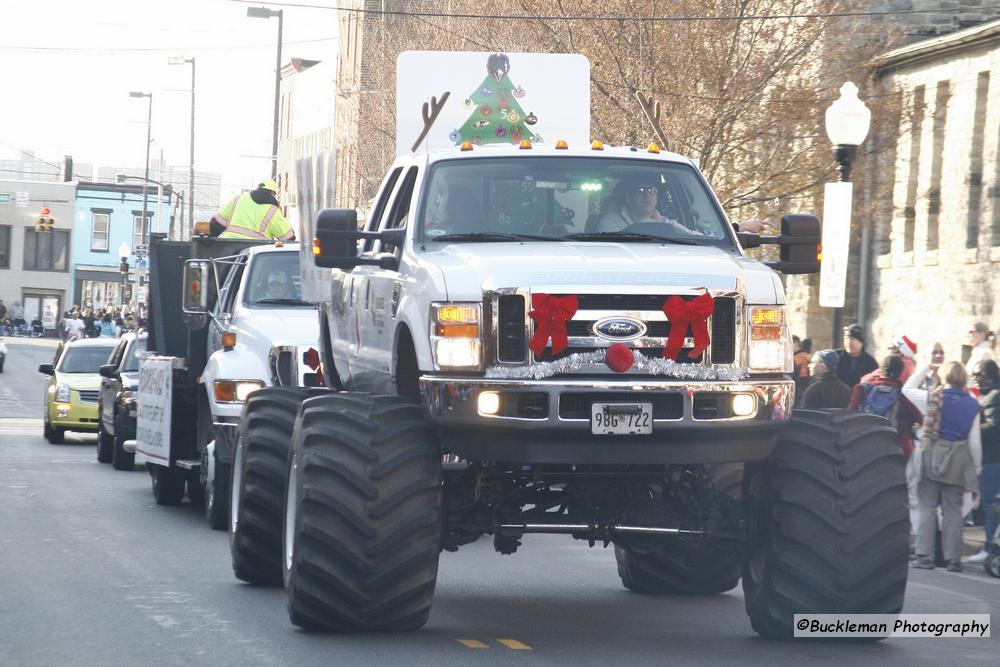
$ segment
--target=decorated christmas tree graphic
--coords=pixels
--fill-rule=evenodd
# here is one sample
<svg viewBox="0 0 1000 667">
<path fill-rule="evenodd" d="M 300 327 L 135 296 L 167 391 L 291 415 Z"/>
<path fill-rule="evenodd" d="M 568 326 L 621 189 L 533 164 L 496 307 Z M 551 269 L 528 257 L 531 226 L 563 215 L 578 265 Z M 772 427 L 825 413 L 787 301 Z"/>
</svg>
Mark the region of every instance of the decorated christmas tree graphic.
<svg viewBox="0 0 1000 667">
<path fill-rule="evenodd" d="M 525 113 L 518 100 L 525 96 L 525 89 L 514 85 L 509 78 L 510 62 L 507 55 L 495 53 L 487 58 L 487 75 L 480 85 L 469 95 L 464 104 L 470 111 L 469 117 L 461 127 L 452 131 L 449 137 L 456 145 L 469 141 L 475 144 L 502 143 L 518 143 L 524 139 L 537 143 L 542 141 L 541 136 L 532 132 L 530 128 L 538 120 L 531 112 Z"/>
</svg>

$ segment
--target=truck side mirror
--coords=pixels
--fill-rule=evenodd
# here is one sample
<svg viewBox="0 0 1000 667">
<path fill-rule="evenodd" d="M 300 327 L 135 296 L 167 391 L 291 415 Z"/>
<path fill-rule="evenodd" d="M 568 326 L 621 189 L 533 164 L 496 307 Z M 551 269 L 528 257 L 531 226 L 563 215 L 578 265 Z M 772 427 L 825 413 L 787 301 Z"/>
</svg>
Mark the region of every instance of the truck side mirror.
<svg viewBox="0 0 1000 667">
<path fill-rule="evenodd" d="M 348 270 L 360 265 L 376 265 L 393 271 L 398 265 L 398 261 L 395 257 L 385 258 L 359 258 L 358 241 L 362 239 L 371 240 L 380 240 L 383 244 L 398 247 L 404 243 L 406 236 L 406 228 L 387 229 L 380 232 L 368 232 L 357 229 L 357 211 L 350 209 L 323 209 L 317 217 L 315 236 L 312 242 L 312 251 L 315 265 L 322 268 L 333 268 Z"/>
<path fill-rule="evenodd" d="M 801 274 L 818 273 L 820 269 L 820 246 L 821 238 L 820 223 L 817 217 L 809 214 L 785 214 L 781 220 L 781 234 L 776 236 L 763 236 L 747 233 L 737 233 L 743 249 L 758 247 L 762 245 L 780 245 L 780 258 L 778 262 L 767 262 L 768 267 L 785 274 Z"/>
<path fill-rule="evenodd" d="M 102 377 L 110 379 L 115 379 L 118 375 L 116 366 L 112 364 L 106 364 L 99 367 L 98 373 Z"/>
<path fill-rule="evenodd" d="M 193 315 L 206 314 L 208 310 L 208 289 L 211 278 L 210 272 L 212 268 L 209 261 L 194 259 L 185 261 L 183 277 L 183 313 Z"/>
<path fill-rule="evenodd" d="M 316 221 L 315 236 L 311 243 L 315 265 L 322 268 L 337 268 L 345 270 L 350 269 L 359 264 L 357 241 L 363 237 L 357 226 L 357 211 L 352 209 L 323 209 L 319 214 Z"/>
<path fill-rule="evenodd" d="M 820 269 L 819 252 L 819 245 L 821 241 L 821 232 L 819 219 L 815 215 L 803 214 L 786 214 L 781 220 L 780 260 L 776 269 L 785 274 L 803 274 L 818 273 Z"/>
<path fill-rule="evenodd" d="M 54 375 L 54 364 L 50 363 L 43 363 L 38 366 L 38 372 L 49 376 Z"/>
</svg>

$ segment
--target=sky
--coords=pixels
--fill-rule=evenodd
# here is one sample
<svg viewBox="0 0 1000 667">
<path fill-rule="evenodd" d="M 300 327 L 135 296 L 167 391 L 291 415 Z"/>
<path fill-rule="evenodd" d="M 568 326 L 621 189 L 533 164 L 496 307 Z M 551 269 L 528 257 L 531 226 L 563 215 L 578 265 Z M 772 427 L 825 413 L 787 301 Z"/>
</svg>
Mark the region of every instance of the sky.
<svg viewBox="0 0 1000 667">
<path fill-rule="evenodd" d="M 129 91 L 153 92 L 151 161 L 162 149 L 166 165 L 189 165 L 191 65 L 168 65 L 168 56 L 196 57 L 195 169 L 222 173 L 223 199 L 270 176 L 277 19 L 247 18 L 247 3 L 224 0 L 1 0 L 0 47 L 0 159 L 18 159 L 18 149 L 33 150 L 37 157 L 60 163 L 64 155 L 72 155 L 77 163 L 141 168 L 145 154 L 147 99 L 129 98 Z M 336 58 L 337 11 L 285 7 L 284 15 L 282 63 L 294 56 L 326 61 Z M 325 4 L 320 0 L 307 0 L 307 4 Z"/>
</svg>

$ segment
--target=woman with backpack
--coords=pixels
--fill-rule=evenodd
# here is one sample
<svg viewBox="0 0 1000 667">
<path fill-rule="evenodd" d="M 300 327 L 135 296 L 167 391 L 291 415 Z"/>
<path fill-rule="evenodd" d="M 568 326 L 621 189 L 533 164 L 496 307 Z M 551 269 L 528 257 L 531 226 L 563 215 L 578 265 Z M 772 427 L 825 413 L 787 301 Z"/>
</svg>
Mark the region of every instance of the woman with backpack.
<svg viewBox="0 0 1000 667">
<path fill-rule="evenodd" d="M 908 482 L 916 485 L 919 513 L 917 531 L 916 558 L 911 565 L 920 569 L 933 569 L 938 505 L 942 510 L 942 547 L 949 572 L 961 572 L 962 536 L 962 497 L 964 488 L 975 490 L 982 457 L 980 437 L 980 403 L 967 392 L 968 375 L 963 366 L 955 361 L 946 365 L 944 383 L 930 390 L 915 390 L 913 378 L 925 374 L 926 368 L 914 373 L 906 392 L 925 391 L 927 409 L 920 440 L 920 447 L 911 459 L 907 469 Z"/>
<path fill-rule="evenodd" d="M 853 391 L 848 409 L 884 417 L 897 429 L 900 445 L 905 455 L 909 457 L 913 450 L 913 425 L 923 423 L 923 417 L 920 410 L 903 394 L 900 377 L 904 366 L 899 355 L 888 355 L 882 361 L 879 374 L 869 382 L 858 384 Z"/>
</svg>

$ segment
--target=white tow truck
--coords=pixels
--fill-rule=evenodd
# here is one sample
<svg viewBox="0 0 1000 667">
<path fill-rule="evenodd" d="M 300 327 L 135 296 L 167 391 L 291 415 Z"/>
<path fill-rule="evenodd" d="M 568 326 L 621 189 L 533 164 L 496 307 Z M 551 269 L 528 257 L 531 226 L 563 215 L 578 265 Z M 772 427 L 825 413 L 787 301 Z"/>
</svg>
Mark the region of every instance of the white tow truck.
<svg viewBox="0 0 1000 667">
<path fill-rule="evenodd" d="M 276 388 L 255 392 L 244 408 L 235 458 L 231 508 L 231 557 L 236 576 L 251 583 L 284 583 L 290 620 L 305 629 L 347 632 L 416 630 L 429 619 L 441 551 L 454 551 L 489 534 L 498 553 L 513 554 L 532 533 L 555 533 L 614 548 L 622 586 L 643 593 L 710 595 L 742 585 L 752 628 L 764 637 L 791 638 L 795 613 L 899 613 L 908 571 L 909 530 L 903 453 L 887 420 L 859 413 L 795 411 L 791 345 L 780 273 L 816 272 L 820 224 L 813 215 L 785 214 L 779 236 L 737 233 L 695 162 L 657 146 L 613 147 L 545 132 L 547 140 L 481 145 L 466 138 L 400 155 L 383 181 L 363 231 L 353 210 L 323 210 L 310 233 L 315 266 L 329 268 L 319 310 L 322 372 L 330 391 Z M 507 70 L 521 57 L 481 54 L 501 87 L 481 86 L 496 97 L 507 94 Z M 749 257 L 744 249 L 764 243 L 780 245 L 780 259 L 768 265 Z M 444 137 L 465 112 L 461 102 L 455 114 L 442 111 Z M 492 105 L 470 106 L 485 118 Z"/>
<path fill-rule="evenodd" d="M 318 360 L 318 328 L 314 304 L 301 298 L 298 244 L 263 244 L 196 236 L 189 244 L 154 238 L 150 248 L 151 289 L 149 349 L 157 352 L 141 361 L 137 437 L 134 445 L 137 460 L 146 462 L 152 475 L 154 496 L 159 504 L 179 504 L 186 488 L 192 501 L 203 502 L 210 526 L 223 530 L 227 526 L 230 471 L 236 430 L 244 403 L 252 391 L 271 386 L 322 386 Z"/>
</svg>

